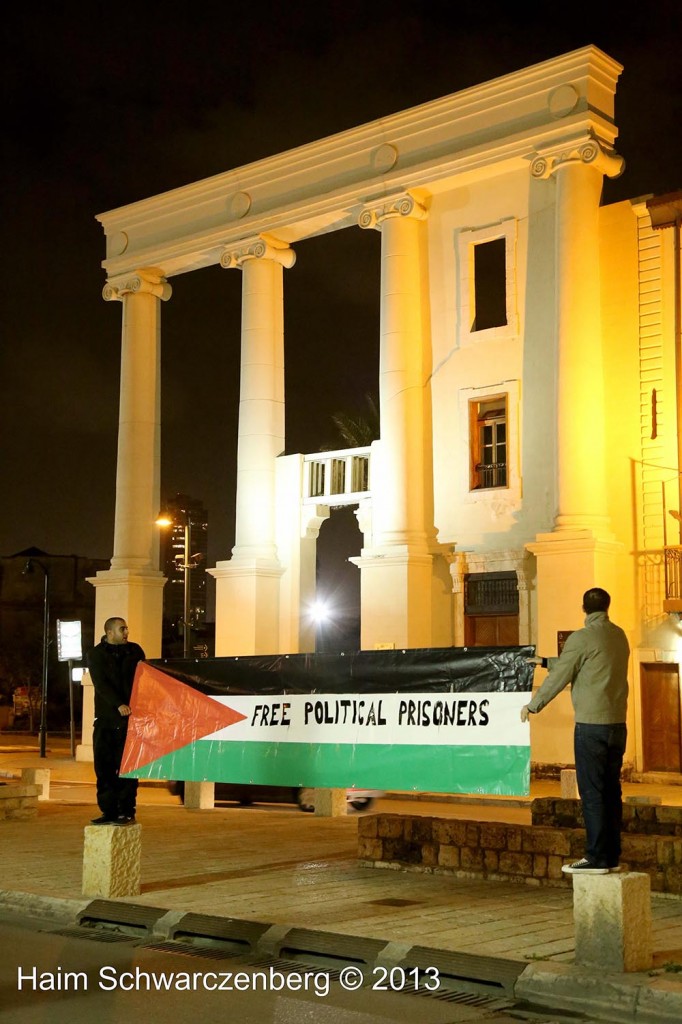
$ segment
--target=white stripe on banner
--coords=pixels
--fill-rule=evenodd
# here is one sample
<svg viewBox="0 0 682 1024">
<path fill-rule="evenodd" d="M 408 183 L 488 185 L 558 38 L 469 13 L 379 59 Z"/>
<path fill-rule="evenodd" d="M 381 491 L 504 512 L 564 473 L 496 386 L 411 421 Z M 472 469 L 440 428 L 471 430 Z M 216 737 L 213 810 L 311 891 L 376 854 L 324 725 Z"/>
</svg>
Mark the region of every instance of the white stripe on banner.
<svg viewBox="0 0 682 1024">
<path fill-rule="evenodd" d="M 531 698 L 528 692 L 432 693 L 337 694 L 241 695 L 213 698 L 246 716 L 243 720 L 202 739 L 206 740 L 350 744 L 416 744 L 486 746 L 528 746 L 531 742 L 529 725 L 520 722 L 520 709 Z"/>
</svg>

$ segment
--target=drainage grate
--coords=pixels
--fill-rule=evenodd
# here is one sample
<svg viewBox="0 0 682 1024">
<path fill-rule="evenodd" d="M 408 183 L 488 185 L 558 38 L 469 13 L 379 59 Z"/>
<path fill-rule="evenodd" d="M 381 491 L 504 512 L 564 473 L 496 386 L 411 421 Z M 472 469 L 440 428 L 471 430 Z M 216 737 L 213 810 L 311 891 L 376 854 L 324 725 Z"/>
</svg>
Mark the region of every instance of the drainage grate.
<svg viewBox="0 0 682 1024">
<path fill-rule="evenodd" d="M 107 900 L 95 899 L 77 915 L 77 925 L 94 928 L 114 928 L 144 938 L 152 934 L 155 922 L 167 913 L 162 908 L 126 903 L 116 903 Z"/>
<path fill-rule="evenodd" d="M 226 950 L 207 945 L 198 945 L 190 943 L 171 941 L 147 944 L 141 947 L 148 950 L 212 960 L 225 960 L 243 957 L 243 952 Z"/>
<path fill-rule="evenodd" d="M 55 930 L 50 930 L 49 934 L 68 938 L 81 939 L 92 941 L 108 943 L 135 942 L 139 940 L 139 936 L 130 935 L 115 931 L 102 929 L 94 929 L 90 927 L 72 927 Z"/>
<path fill-rule="evenodd" d="M 300 973 L 302 966 L 301 961 L 290 961 L 277 958 L 261 957 L 257 958 L 249 958 L 249 963 L 255 968 L 272 967 L 284 973 Z M 333 981 L 337 981 L 340 979 L 341 971 L 333 968 L 330 969 L 327 965 L 323 965 L 325 974 Z M 309 961 L 306 965 L 310 971 L 321 966 Z"/>
<path fill-rule="evenodd" d="M 514 1004 L 510 1000 L 488 995 L 478 995 L 470 992 L 442 989 L 435 991 L 430 991 L 420 987 L 415 993 L 411 991 L 407 994 L 416 995 L 423 998 L 435 999 L 440 1002 L 451 1003 L 478 1008 L 483 1008 L 493 1011 L 511 1008 Z"/>
</svg>

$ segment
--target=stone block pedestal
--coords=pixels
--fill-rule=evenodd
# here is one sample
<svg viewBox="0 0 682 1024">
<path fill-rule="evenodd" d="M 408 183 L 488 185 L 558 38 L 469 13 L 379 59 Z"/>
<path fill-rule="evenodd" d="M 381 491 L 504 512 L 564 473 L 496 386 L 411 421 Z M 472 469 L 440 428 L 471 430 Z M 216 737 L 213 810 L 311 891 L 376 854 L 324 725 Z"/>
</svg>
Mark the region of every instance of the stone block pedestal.
<svg viewBox="0 0 682 1024">
<path fill-rule="evenodd" d="M 314 790 L 315 808 L 315 814 L 319 816 L 345 816 L 347 813 L 347 793 L 346 789 L 322 789 L 318 788 Z"/>
<path fill-rule="evenodd" d="M 50 799 L 50 769 L 42 768 L 23 768 L 21 772 L 21 782 L 25 785 L 34 785 L 40 787 L 40 791 L 38 797 L 38 801 L 45 801 Z"/>
<path fill-rule="evenodd" d="M 203 781 L 186 781 L 184 785 L 184 807 L 190 809 L 213 809 L 215 805 L 215 783 Z"/>
<path fill-rule="evenodd" d="M 618 972 L 636 972 L 648 970 L 652 964 L 650 878 L 647 874 L 634 872 L 603 875 L 573 875 L 576 964 Z"/>
<path fill-rule="evenodd" d="M 83 878 L 82 890 L 83 896 L 108 898 L 139 895 L 141 874 L 141 826 L 137 824 L 122 826 L 109 825 L 87 826 L 84 830 Z"/>
<path fill-rule="evenodd" d="M 576 771 L 573 769 L 564 769 L 560 771 L 561 799 L 579 799 Z"/>
</svg>

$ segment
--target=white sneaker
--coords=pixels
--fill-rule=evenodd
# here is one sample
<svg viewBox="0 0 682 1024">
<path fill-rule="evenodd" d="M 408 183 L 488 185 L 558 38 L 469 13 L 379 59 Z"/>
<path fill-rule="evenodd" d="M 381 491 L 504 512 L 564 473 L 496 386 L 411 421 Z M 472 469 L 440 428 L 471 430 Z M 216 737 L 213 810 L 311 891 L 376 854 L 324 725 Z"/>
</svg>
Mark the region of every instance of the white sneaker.
<svg viewBox="0 0 682 1024">
<path fill-rule="evenodd" d="M 597 867 L 585 857 L 574 863 L 563 865 L 562 872 L 568 874 L 598 874 L 603 875 L 609 873 L 609 867 Z"/>
</svg>

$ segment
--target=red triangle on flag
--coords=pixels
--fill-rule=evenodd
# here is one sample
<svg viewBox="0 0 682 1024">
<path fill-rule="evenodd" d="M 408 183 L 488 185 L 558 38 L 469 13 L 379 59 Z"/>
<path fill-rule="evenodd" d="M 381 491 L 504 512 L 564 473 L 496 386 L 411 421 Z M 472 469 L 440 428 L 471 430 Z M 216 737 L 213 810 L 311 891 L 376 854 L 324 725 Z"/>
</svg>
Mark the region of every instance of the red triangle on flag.
<svg viewBox="0 0 682 1024">
<path fill-rule="evenodd" d="M 152 666 L 141 662 L 137 667 L 130 704 L 132 711 L 129 719 L 126 743 L 120 773 L 128 773 L 165 755 L 190 744 L 196 740 L 243 720 L 246 716 Z"/>
</svg>

